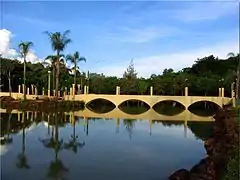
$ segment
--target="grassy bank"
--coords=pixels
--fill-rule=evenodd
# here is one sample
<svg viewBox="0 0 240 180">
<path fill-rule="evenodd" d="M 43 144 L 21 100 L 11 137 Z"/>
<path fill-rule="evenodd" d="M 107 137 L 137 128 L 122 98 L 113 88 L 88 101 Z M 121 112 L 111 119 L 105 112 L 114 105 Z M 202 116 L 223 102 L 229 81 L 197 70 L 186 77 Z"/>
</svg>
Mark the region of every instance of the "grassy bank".
<svg viewBox="0 0 240 180">
<path fill-rule="evenodd" d="M 234 150 L 230 157 L 226 168 L 226 172 L 225 172 L 223 177 L 222 180 L 239 180 L 240 178 L 240 147 L 239 143 L 240 142 L 236 143 Z M 236 109 L 236 112 L 237 118 L 236 118 L 238 122 L 238 129 L 240 126 L 240 107 L 239 105 Z"/>
<path fill-rule="evenodd" d="M 1 100 L 1 108 L 4 109 L 15 109 L 29 111 L 36 111 L 49 112 L 49 111 L 54 112 L 65 111 L 63 112 L 74 111 L 83 110 L 85 107 L 85 103 L 82 101 L 75 101 L 57 100 L 52 101 L 46 100 L 5 100 Z"/>
</svg>

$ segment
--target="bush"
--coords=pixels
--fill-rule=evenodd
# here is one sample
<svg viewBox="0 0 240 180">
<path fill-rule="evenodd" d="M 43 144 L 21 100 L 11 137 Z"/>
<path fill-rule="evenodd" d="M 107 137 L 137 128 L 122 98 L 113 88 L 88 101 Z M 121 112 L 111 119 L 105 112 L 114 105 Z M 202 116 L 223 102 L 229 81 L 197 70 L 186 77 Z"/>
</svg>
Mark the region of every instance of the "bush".
<svg viewBox="0 0 240 180">
<path fill-rule="evenodd" d="M 229 160 L 226 170 L 226 172 L 222 180 L 239 180 L 240 178 L 239 170 L 240 170 L 239 156 L 240 150 L 239 151 L 239 146 L 237 146 L 234 151 L 232 155 Z"/>
</svg>

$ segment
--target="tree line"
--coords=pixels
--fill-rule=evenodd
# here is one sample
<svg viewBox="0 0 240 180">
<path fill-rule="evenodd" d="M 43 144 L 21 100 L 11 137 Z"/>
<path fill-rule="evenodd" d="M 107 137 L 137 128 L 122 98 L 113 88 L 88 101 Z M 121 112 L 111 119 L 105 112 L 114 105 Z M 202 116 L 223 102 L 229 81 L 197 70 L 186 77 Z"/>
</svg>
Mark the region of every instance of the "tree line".
<svg viewBox="0 0 240 180">
<path fill-rule="evenodd" d="M 51 90 L 56 89 L 56 93 L 59 89 L 62 93 L 65 89 L 66 86 L 69 90 L 72 84 L 80 84 L 80 92 L 78 89 L 78 93 L 83 93 L 83 85 L 89 85 L 89 93 L 114 94 L 116 93 L 116 86 L 121 86 L 121 94 L 142 94 L 140 95 L 150 94 L 150 87 L 153 86 L 153 93 L 156 95 L 184 95 L 184 88 L 187 86 L 189 90 L 189 95 L 214 96 L 218 96 L 218 88 L 225 87 L 225 96 L 231 96 L 231 89 L 234 88 L 237 98 L 239 95 L 239 81 L 240 55 L 238 54 L 229 53 L 226 59 L 220 59 L 212 55 L 197 59 L 191 67 L 187 67 L 177 72 L 172 69 L 166 69 L 160 74 L 153 74 L 148 78 L 138 78 L 134 65 L 132 61 L 129 66 L 120 78 L 113 76 L 104 76 L 106 75 L 90 72 L 81 72 L 78 66 L 80 61 L 86 61 L 86 58 L 80 56 L 78 51 L 77 51 L 71 55 L 66 55 L 62 54 L 64 50 L 71 41 L 71 40 L 68 36 L 70 31 L 65 31 L 64 33 L 56 32 L 55 33 L 45 32 L 49 38 L 52 49 L 57 54 L 47 56 L 45 61 L 34 64 L 25 61 L 33 42 L 21 42 L 19 45 L 20 54 L 23 59 L 23 63 L 17 60 L 13 60 L 1 57 L 1 91 L 9 91 L 18 92 L 18 85 L 25 84 L 28 88 L 32 84 L 36 86 L 40 94 L 43 88 L 47 91 L 48 87 L 48 72 L 51 71 Z M 66 61 L 72 62 L 72 69 L 67 68 Z"/>
</svg>

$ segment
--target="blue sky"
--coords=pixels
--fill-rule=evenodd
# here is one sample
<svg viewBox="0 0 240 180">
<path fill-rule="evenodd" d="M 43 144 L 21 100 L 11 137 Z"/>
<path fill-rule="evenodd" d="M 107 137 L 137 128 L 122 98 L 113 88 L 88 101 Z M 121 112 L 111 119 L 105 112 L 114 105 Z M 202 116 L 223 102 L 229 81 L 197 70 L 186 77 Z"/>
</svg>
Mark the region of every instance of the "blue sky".
<svg viewBox="0 0 240 180">
<path fill-rule="evenodd" d="M 139 1 L 96 1 L 84 2 L 76 1 L 68 2 L 58 1 L 16 2 L 2 2 L 2 19 L 1 30 L 5 29 L 5 34 L 0 32 L 0 47 L 5 54 L 11 54 L 6 52 L 17 48 L 17 44 L 21 41 L 31 41 L 34 43 L 32 59 L 37 57 L 43 59 L 48 55 L 53 53 L 48 38 L 43 32 L 47 30 L 52 32 L 57 31 L 63 32 L 68 29 L 71 31 L 70 36 L 73 42 L 66 48 L 65 53 L 72 53 L 77 50 L 82 55 L 87 58 L 87 62 L 79 64 L 81 70 L 84 71 L 103 73 L 107 75 L 112 75 L 121 76 L 133 57 L 136 70 L 140 76 L 146 77 L 154 73 L 161 73 L 164 68 L 171 68 L 178 70 L 186 66 L 191 66 L 196 59 L 202 57 L 212 54 L 224 58 L 228 52 L 238 52 L 239 46 L 239 3 L 236 1 L 201 2 L 191 1 L 168 1 L 149 2 Z"/>
</svg>

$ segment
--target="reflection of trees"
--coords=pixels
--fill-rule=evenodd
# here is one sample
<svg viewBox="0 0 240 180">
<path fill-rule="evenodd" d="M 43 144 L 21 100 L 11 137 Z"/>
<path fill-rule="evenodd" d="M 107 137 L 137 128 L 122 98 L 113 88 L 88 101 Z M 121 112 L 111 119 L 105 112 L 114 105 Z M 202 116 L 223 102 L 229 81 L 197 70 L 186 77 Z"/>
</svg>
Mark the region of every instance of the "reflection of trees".
<svg viewBox="0 0 240 180">
<path fill-rule="evenodd" d="M 130 119 L 124 119 L 123 122 L 129 135 L 130 140 L 131 138 L 131 137 L 133 130 L 134 124 L 136 120 Z"/>
<path fill-rule="evenodd" d="M 107 100 L 103 99 L 98 99 L 94 100 L 87 104 L 87 108 L 92 111 L 92 112 L 101 114 L 106 113 L 112 111 L 115 107 L 115 105 L 111 102 Z"/>
<path fill-rule="evenodd" d="M 40 140 L 46 148 L 49 148 L 54 149 L 55 154 L 55 158 L 53 162 L 51 162 L 47 176 L 51 178 L 55 178 L 57 179 L 62 178 L 62 173 L 68 171 L 68 170 L 64 165 L 62 161 L 58 158 L 59 153 L 63 148 L 63 139 L 59 140 L 59 119 L 62 118 L 63 113 L 55 113 L 53 114 L 54 126 L 55 127 L 53 131 L 52 130 L 52 134 L 51 138 Z"/>
<path fill-rule="evenodd" d="M 10 136 L 11 126 L 11 120 L 12 116 L 11 111 L 9 115 L 8 113 L 8 117 L 7 130 L 7 135 L 3 137 L 5 138 L 1 139 L 1 145 L 11 144 L 13 141 L 12 137 Z"/>
<path fill-rule="evenodd" d="M 196 138 L 203 140 L 203 141 L 207 139 L 211 136 L 213 126 L 213 122 L 188 122 L 188 128 L 192 131 Z"/>
<path fill-rule="evenodd" d="M 28 169 L 31 167 L 28 164 L 27 157 L 25 153 L 25 129 L 28 119 L 26 119 L 26 112 L 23 112 L 22 115 L 22 121 L 23 125 L 22 134 L 22 150 L 21 154 L 18 155 L 17 160 L 16 166 L 19 168 L 24 169 Z"/>
<path fill-rule="evenodd" d="M 173 116 L 181 113 L 185 110 L 185 107 L 181 104 L 179 102 L 171 101 L 163 101 L 161 102 L 160 102 L 154 105 L 153 108 L 157 113 L 169 116 Z"/>
<path fill-rule="evenodd" d="M 184 121 L 159 121 L 161 122 L 163 126 L 169 126 L 167 127 L 176 126 L 180 126 L 184 124 Z"/>
<path fill-rule="evenodd" d="M 119 106 L 119 109 L 125 113 L 130 114 L 141 114 L 149 110 L 151 108 L 146 104 L 147 103 L 141 102 L 145 105 L 139 106 L 137 106 L 139 105 L 134 103 L 135 101 L 131 100 L 128 101 L 127 101 L 123 103 Z M 142 101 L 136 101 L 138 103 L 139 102 L 140 102 Z M 132 104 L 129 104 L 130 103 Z"/>
<path fill-rule="evenodd" d="M 78 142 L 77 140 L 78 136 L 76 134 L 76 130 L 75 128 L 76 122 L 74 118 L 74 113 L 73 115 L 73 134 L 71 136 L 71 140 L 69 140 L 69 142 L 64 144 L 64 148 L 66 149 L 70 149 L 71 150 L 75 153 L 77 153 L 78 147 L 81 148 L 85 145 L 85 142 Z"/>
</svg>

